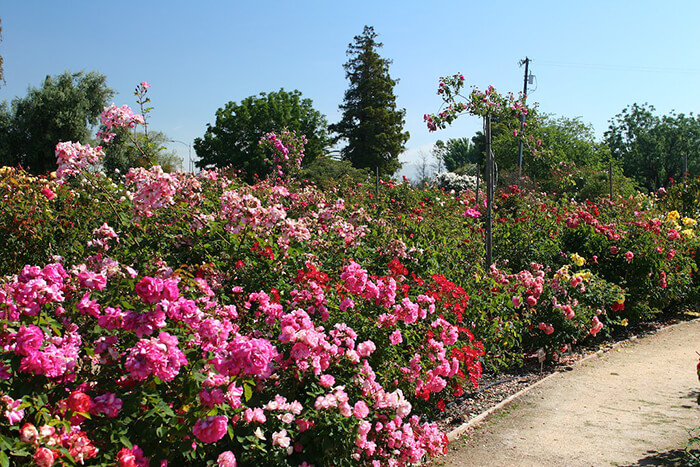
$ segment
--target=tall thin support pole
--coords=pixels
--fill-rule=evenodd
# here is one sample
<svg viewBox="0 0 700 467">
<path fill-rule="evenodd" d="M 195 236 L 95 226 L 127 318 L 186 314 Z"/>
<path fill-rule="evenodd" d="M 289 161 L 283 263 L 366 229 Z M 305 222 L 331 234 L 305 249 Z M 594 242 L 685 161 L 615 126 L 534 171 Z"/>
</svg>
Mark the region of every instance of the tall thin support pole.
<svg viewBox="0 0 700 467">
<path fill-rule="evenodd" d="M 480 192 L 479 194 L 480 189 L 481 173 L 481 169 L 479 161 L 477 159 L 476 170 L 476 195 L 475 204 L 477 209 L 479 208 L 480 196 Z"/>
<path fill-rule="evenodd" d="M 484 128 L 486 155 L 486 194 L 487 198 L 486 221 L 486 231 L 485 248 L 486 270 L 489 270 L 493 263 L 492 256 L 492 229 L 493 221 L 492 217 L 494 190 L 494 159 L 491 147 L 491 116 L 487 114 L 484 118 Z"/>
<path fill-rule="evenodd" d="M 523 99 L 526 100 L 527 94 L 528 77 L 529 63 L 530 59 L 526 56 L 525 60 L 520 62 L 520 65 L 525 64 L 524 80 L 523 91 Z M 517 174 L 519 180 L 522 176 L 522 161 L 523 147 L 522 136 L 521 136 L 519 140 L 518 153 L 518 167 Z M 521 113 L 520 120 L 520 134 L 522 134 L 524 129 L 525 115 Z"/>
<path fill-rule="evenodd" d="M 610 154 L 609 159 L 609 195 L 611 202 L 613 198 L 613 169 L 612 158 L 612 154 Z"/>
</svg>

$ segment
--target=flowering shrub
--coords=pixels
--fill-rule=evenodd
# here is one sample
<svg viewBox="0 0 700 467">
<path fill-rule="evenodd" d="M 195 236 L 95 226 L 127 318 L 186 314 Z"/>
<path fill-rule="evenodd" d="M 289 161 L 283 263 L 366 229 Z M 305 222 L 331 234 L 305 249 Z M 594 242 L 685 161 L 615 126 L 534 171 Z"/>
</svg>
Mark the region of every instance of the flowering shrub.
<svg viewBox="0 0 700 467">
<path fill-rule="evenodd" d="M 477 180 L 475 176 L 467 175 L 459 175 L 452 172 L 444 172 L 435 174 L 434 181 L 435 185 L 439 188 L 449 192 L 453 190 L 456 192 L 460 193 L 470 189 L 475 191 L 477 183 Z"/>
<path fill-rule="evenodd" d="M 444 451 L 446 438 L 429 419 L 450 400 L 477 384 L 484 368 L 509 367 L 542 348 L 551 359 L 569 348 L 633 321 L 692 301 L 696 294 L 697 220 L 689 213 L 663 209 L 656 198 L 642 197 L 604 202 L 574 202 L 513 186 L 496 193 L 494 267 L 483 268 L 483 209 L 473 191 L 415 190 L 407 183 L 381 180 L 378 191 L 350 181 L 323 191 L 282 177 L 248 186 L 224 171 L 166 174 L 158 167 L 132 169 L 121 183 L 84 169 L 100 155 L 92 148 L 66 143 L 57 150 L 66 168 L 58 179 L 31 177 L 16 169 L 0 168 L 0 275 L 0 452 L 14 464 L 175 465 L 306 465 L 413 464 Z M 264 140 L 278 151 L 294 152 L 280 134 Z"/>
<path fill-rule="evenodd" d="M 268 133 L 260 140 L 259 145 L 262 151 L 268 154 L 264 162 L 272 168 L 271 172 L 277 177 L 281 179 L 287 179 L 299 172 L 304 156 L 304 147 L 307 142 L 305 136 L 298 137 L 294 131 L 285 130 L 279 135 L 272 133 Z"/>
</svg>

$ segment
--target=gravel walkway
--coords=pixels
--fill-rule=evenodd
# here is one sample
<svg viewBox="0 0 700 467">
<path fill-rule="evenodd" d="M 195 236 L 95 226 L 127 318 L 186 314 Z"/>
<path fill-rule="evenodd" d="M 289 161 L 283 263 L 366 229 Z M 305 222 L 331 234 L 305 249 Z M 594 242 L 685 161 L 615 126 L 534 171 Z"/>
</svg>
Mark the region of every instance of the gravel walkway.
<svg viewBox="0 0 700 467">
<path fill-rule="evenodd" d="M 571 371 L 553 374 L 507 406 L 491 415 L 481 424 L 453 442 L 447 455 L 435 461 L 433 465 L 454 466 L 575 466 L 668 465 L 672 456 L 667 451 L 681 448 L 688 439 L 690 430 L 700 426 L 700 409 L 697 404 L 700 387 L 695 370 L 700 349 L 700 319 L 664 329 L 655 334 L 631 341 L 599 356 L 576 364 Z"/>
</svg>

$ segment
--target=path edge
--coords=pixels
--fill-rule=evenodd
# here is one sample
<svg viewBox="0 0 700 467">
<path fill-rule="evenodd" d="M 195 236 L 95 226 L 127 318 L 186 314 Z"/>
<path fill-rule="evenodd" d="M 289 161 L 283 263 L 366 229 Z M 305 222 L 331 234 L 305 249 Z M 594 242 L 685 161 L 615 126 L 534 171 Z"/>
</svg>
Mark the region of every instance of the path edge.
<svg viewBox="0 0 700 467">
<path fill-rule="evenodd" d="M 488 417 L 551 378 L 561 373 L 561 371 L 556 371 L 541 379 L 531 385 L 524 388 L 508 397 L 494 406 L 481 413 L 472 419 L 466 422 L 447 433 L 447 438 L 449 442 L 453 442 L 471 428 L 478 426 Z M 569 366 L 573 367 L 593 359 L 599 358 L 603 355 L 632 342 L 647 337 L 653 336 L 670 329 L 700 320 L 700 318 L 695 318 L 690 320 L 680 322 L 661 328 L 650 334 L 645 335 L 641 337 L 634 335 L 627 339 L 616 342 L 606 349 L 601 349 L 574 362 Z"/>
</svg>

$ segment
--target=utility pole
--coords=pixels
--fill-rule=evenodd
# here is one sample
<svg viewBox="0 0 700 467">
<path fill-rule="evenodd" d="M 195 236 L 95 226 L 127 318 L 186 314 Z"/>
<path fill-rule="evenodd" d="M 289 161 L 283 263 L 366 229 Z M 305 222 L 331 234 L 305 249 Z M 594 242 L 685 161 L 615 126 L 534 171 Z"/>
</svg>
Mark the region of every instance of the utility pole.
<svg viewBox="0 0 700 467">
<path fill-rule="evenodd" d="M 530 59 L 526 56 L 527 57 L 519 62 L 519 66 L 525 65 L 524 79 L 523 92 L 523 98 L 525 102 L 527 95 L 527 91 L 529 72 L 529 65 Z M 522 136 L 521 136 L 519 140 L 518 159 L 518 179 L 522 178 L 522 155 L 523 149 Z M 522 135 L 524 129 L 525 115 L 521 113 L 520 120 L 521 125 L 520 128 L 520 134 Z"/>
<path fill-rule="evenodd" d="M 493 220 L 492 215 L 493 209 L 494 187 L 495 176 L 494 175 L 494 157 L 491 148 L 491 115 L 485 115 L 484 120 L 485 150 L 486 154 L 486 189 L 487 203 L 486 218 L 485 261 L 485 270 L 488 271 L 493 263 L 492 256 L 492 246 L 493 236 L 492 232 Z"/>
</svg>

